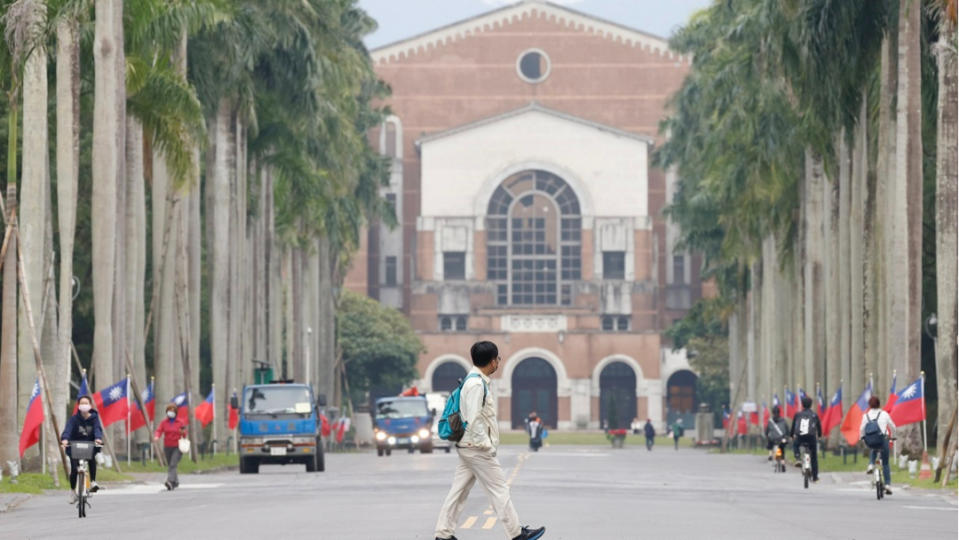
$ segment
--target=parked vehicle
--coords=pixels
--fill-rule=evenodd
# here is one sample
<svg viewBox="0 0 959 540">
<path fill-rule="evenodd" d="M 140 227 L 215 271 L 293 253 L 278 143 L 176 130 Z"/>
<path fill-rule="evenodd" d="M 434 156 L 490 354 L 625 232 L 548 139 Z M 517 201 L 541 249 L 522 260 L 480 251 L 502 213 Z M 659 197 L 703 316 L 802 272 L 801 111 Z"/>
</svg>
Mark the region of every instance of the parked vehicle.
<svg viewBox="0 0 959 540">
<path fill-rule="evenodd" d="M 433 418 L 427 405 L 427 400 L 425 396 L 414 396 L 406 397 L 399 396 L 381 398 L 376 401 L 374 415 L 374 438 L 376 442 L 378 456 L 390 456 L 393 449 L 403 448 L 412 453 L 418 448 L 421 453 L 431 453 L 433 449 L 431 433 L 431 426 Z"/>
<path fill-rule="evenodd" d="M 446 453 L 450 453 L 453 446 L 451 441 L 440 438 L 437 430 L 438 424 L 435 420 L 441 414 L 445 407 L 449 396 L 449 392 L 430 392 L 425 394 L 430 413 L 434 420 L 431 424 L 431 436 L 432 444 L 434 449 L 443 449 Z"/>
</svg>

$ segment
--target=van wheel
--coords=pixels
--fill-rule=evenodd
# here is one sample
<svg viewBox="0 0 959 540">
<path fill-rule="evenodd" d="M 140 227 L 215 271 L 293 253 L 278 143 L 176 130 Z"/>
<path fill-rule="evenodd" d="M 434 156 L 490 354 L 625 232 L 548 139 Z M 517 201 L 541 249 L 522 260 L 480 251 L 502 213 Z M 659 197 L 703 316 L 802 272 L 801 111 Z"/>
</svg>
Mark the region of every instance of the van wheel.
<svg viewBox="0 0 959 540">
<path fill-rule="evenodd" d="M 259 463 L 256 459 L 248 458 L 241 458 L 240 463 L 240 474 L 258 474 Z"/>
<path fill-rule="evenodd" d="M 384 454 L 384 449 L 380 447 L 377 447 L 377 453 L 378 457 L 382 457 Z"/>
<path fill-rule="evenodd" d="M 445 453 L 449 454 L 451 451 L 451 447 L 449 446 L 448 445 L 445 449 Z"/>
</svg>

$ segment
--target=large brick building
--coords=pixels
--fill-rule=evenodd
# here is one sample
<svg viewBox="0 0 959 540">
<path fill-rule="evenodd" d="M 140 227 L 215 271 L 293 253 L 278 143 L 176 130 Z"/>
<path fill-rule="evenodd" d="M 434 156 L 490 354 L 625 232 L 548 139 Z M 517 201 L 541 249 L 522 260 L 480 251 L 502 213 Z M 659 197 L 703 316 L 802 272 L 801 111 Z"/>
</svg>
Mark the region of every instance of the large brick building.
<svg viewBox="0 0 959 540">
<path fill-rule="evenodd" d="M 387 197 L 393 201 L 402 225 L 396 229 L 373 226 L 346 284 L 406 313 L 428 349 L 419 360 L 420 388 L 448 391 L 469 367 L 468 348 L 476 339 L 491 339 L 500 345 L 503 362 L 494 379 L 502 427 L 518 427 L 529 410 L 537 410 L 547 423 L 562 428 L 596 428 L 612 417 L 617 425 L 648 416 L 658 424 L 693 409 L 693 376 L 683 353 L 672 353 L 662 332 L 701 296 L 697 257 L 673 252 L 675 232 L 661 215 L 676 178 L 649 165 L 668 98 L 678 88 L 689 67 L 688 60 L 670 51 L 666 40 L 546 2 L 528 0 L 372 50 L 376 71 L 393 88 L 389 104 L 394 115 L 372 136 L 394 165 Z"/>
</svg>

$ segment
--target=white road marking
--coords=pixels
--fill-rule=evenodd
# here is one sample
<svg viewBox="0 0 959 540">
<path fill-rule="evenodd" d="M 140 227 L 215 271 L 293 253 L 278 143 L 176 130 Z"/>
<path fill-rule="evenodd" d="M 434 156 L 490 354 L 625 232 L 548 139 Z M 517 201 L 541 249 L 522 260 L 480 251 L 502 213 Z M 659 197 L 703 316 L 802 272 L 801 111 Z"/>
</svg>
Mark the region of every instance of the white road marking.
<svg viewBox="0 0 959 540">
<path fill-rule="evenodd" d="M 919 506 L 906 505 L 904 508 L 916 510 L 938 510 L 955 512 L 956 508 L 945 507 L 933 506 Z"/>
<path fill-rule="evenodd" d="M 147 484 L 145 485 L 133 485 L 125 487 L 119 487 L 105 488 L 94 495 L 94 498 L 108 496 L 129 495 L 150 495 L 167 491 L 165 487 L 161 484 Z M 225 485 L 221 483 L 201 483 L 199 484 L 183 484 L 177 489 L 215 489 Z"/>
</svg>

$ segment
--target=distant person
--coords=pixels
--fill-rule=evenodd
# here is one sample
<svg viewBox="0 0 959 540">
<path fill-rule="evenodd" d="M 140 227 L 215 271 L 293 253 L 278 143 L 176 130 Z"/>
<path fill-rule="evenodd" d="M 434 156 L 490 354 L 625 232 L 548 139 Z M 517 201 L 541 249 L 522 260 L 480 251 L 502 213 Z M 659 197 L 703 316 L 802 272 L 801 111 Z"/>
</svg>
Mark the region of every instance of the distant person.
<svg viewBox="0 0 959 540">
<path fill-rule="evenodd" d="M 542 446 L 542 437 L 544 429 L 542 422 L 535 411 L 530 413 L 526 420 L 526 427 L 529 437 L 529 446 L 531 450 L 536 451 Z"/>
<path fill-rule="evenodd" d="M 91 441 L 97 445 L 102 444 L 103 434 L 97 411 L 93 407 L 92 399 L 87 395 L 77 398 L 77 413 L 68 419 L 61 435 L 61 445 L 66 448 L 66 455 L 70 456 L 69 441 Z M 70 504 L 76 503 L 77 498 L 76 489 L 79 461 L 70 457 L 71 466 L 69 479 L 71 488 Z M 91 483 L 89 492 L 94 493 L 98 491 L 99 487 L 95 480 L 97 475 L 97 465 L 96 460 L 89 460 L 88 464 Z M 97 453 L 99 449 L 95 448 L 93 453 Z"/>
<path fill-rule="evenodd" d="M 765 436 L 767 440 L 767 448 L 769 451 L 768 461 L 773 460 L 773 450 L 777 445 L 785 456 L 785 441 L 788 436 L 788 428 L 786 420 L 781 415 L 781 410 L 779 405 L 774 405 L 771 410 L 772 416 L 765 427 Z"/>
<path fill-rule="evenodd" d="M 802 409 L 794 418 L 790 433 L 796 442 L 794 446 L 794 456 L 797 461 L 795 466 L 799 467 L 803 466 L 799 461 L 799 452 L 798 448 L 802 445 L 806 445 L 810 453 L 813 481 L 818 483 L 818 440 L 822 435 L 822 429 L 820 420 L 816 412 L 811 409 L 812 403 L 812 398 L 806 396 L 801 399 Z"/>
<path fill-rule="evenodd" d="M 519 519 L 511 500 L 509 487 L 499 462 L 496 458 L 499 436 L 495 398 L 489 388 L 490 376 L 498 369 L 500 360 L 497 345 L 488 341 L 479 341 L 471 347 L 470 354 L 474 366 L 464 379 L 460 393 L 460 414 L 466 427 L 464 436 L 456 445 L 459 461 L 454 474 L 452 485 L 439 514 L 435 529 L 435 540 L 455 540 L 454 532 L 472 487 L 478 481 L 486 491 L 493 509 L 512 540 L 533 540 L 541 538 L 545 532 L 545 527 L 531 528 L 519 525 Z"/>
<path fill-rule="evenodd" d="M 678 451 L 678 444 L 680 439 L 684 433 L 683 418 L 678 418 L 674 423 L 671 428 L 672 436 L 674 440 L 674 449 Z"/>
<path fill-rule="evenodd" d="M 859 431 L 860 439 L 864 438 L 869 424 L 875 422 L 882 436 L 881 445 L 877 448 L 870 446 L 870 459 L 866 474 L 872 474 L 874 467 L 876 456 L 878 453 L 882 460 L 883 473 L 885 488 L 885 493 L 891 495 L 892 491 L 890 485 L 891 479 L 889 457 L 889 437 L 895 435 L 897 427 L 888 413 L 880 408 L 880 399 L 876 396 L 871 396 L 868 403 L 870 408 L 863 416 Z"/>
<path fill-rule="evenodd" d="M 650 419 L 647 419 L 645 424 L 643 428 L 645 436 L 646 447 L 648 451 L 651 451 L 654 444 L 655 438 L 655 430 L 652 424 Z"/>
<path fill-rule="evenodd" d="M 171 403 L 166 406 L 166 418 L 158 423 L 153 440 L 158 441 L 163 437 L 163 449 L 168 468 L 167 473 L 167 478 L 164 484 L 168 491 L 178 488 L 178 477 L 177 468 L 182 455 L 179 446 L 179 439 L 186 437 L 186 426 L 184 422 L 177 418 L 177 406 Z"/>
<path fill-rule="evenodd" d="M 637 416 L 635 417 L 630 424 L 630 428 L 633 434 L 636 435 L 640 434 L 640 430 L 643 429 L 643 425 Z"/>
</svg>

